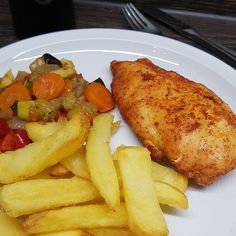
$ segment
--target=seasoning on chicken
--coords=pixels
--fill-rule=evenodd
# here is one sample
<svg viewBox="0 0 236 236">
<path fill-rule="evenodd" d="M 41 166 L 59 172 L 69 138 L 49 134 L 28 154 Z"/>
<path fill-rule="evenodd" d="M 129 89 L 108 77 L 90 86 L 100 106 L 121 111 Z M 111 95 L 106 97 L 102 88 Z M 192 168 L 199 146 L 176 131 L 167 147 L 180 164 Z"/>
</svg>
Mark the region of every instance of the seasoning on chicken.
<svg viewBox="0 0 236 236">
<path fill-rule="evenodd" d="M 134 62 L 128 61 L 113 61 L 111 64 L 111 70 L 113 74 L 112 90 L 115 101 L 121 113 L 133 130 L 143 143 L 150 151 L 154 159 L 159 160 L 167 160 L 175 165 L 177 170 L 189 178 L 194 178 L 199 185 L 208 185 L 212 183 L 220 176 L 225 174 L 236 167 L 236 117 L 228 105 L 223 101 L 213 92 L 201 84 L 191 81 L 172 71 L 167 71 L 155 65 L 149 59 L 140 59 Z"/>
</svg>

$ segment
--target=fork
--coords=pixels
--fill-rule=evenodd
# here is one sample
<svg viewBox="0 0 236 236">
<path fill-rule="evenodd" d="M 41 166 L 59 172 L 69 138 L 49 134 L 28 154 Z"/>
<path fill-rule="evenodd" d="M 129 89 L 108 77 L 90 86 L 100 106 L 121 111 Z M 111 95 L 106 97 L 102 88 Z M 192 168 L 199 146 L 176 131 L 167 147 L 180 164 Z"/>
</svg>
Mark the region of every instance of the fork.
<svg viewBox="0 0 236 236">
<path fill-rule="evenodd" d="M 162 35 L 162 34 L 158 27 L 151 23 L 132 3 L 128 3 L 121 7 L 121 8 L 129 24 L 133 30 L 137 30 Z"/>
<path fill-rule="evenodd" d="M 184 28 L 183 30 L 181 25 L 181 32 L 177 31 L 178 33 L 186 38 L 187 38 L 195 42 L 209 51 L 209 52 L 233 67 L 234 68 L 236 68 L 236 56 L 235 52 L 223 46 L 211 41 L 208 39 L 202 36 L 189 26 L 185 25 L 185 27 L 187 26 L 188 31 Z M 150 22 L 132 3 L 127 3 L 121 7 L 122 10 L 124 15 L 132 29 L 135 30 L 162 35 L 162 33 L 158 27 Z M 179 24 L 183 25 L 185 23 L 179 22 L 181 21 L 176 20 L 177 22 L 171 27 L 169 26 L 170 24 L 171 23 L 167 24 L 170 28 L 171 28 L 176 31 L 175 27 L 177 25 L 179 29 Z M 162 12 L 162 15 L 165 14 L 165 18 L 169 19 L 170 17 L 171 16 L 166 16 L 166 13 Z M 152 13 L 151 15 L 147 13 L 148 15 L 152 17 Z M 171 20 L 173 24 L 173 17 Z M 182 30 L 185 34 L 183 35 Z M 155 9 L 151 9 L 151 11 L 153 10 Z"/>
</svg>

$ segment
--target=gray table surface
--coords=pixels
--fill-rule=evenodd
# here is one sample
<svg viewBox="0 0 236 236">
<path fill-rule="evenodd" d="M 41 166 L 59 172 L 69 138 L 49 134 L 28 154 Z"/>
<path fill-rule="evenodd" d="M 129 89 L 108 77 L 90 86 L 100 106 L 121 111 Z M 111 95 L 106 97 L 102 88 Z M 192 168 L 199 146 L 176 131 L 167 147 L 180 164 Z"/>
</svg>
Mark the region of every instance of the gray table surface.
<svg viewBox="0 0 236 236">
<path fill-rule="evenodd" d="M 146 1 L 136 0 L 134 3 L 139 6 L 145 5 L 150 7 L 157 6 L 166 11 L 175 17 L 183 21 L 196 29 L 208 38 L 229 48 L 236 51 L 236 1 L 232 0 L 222 1 L 223 0 L 213 1 L 205 1 L 201 0 L 197 1 L 189 0 L 182 0 L 178 1 L 168 0 L 153 1 L 147 0 Z M 120 7 L 127 1 L 109 1 L 87 0 L 74 0 L 75 23 L 76 22 L 75 28 L 79 29 L 84 28 L 107 28 L 130 29 L 129 25 L 124 17 Z M 15 34 L 8 0 L 0 0 L 0 47 L 10 44 L 19 40 Z M 200 47 L 193 42 L 178 35 L 161 24 L 157 24 L 163 32 L 164 36 L 175 39 L 198 47 Z"/>
</svg>

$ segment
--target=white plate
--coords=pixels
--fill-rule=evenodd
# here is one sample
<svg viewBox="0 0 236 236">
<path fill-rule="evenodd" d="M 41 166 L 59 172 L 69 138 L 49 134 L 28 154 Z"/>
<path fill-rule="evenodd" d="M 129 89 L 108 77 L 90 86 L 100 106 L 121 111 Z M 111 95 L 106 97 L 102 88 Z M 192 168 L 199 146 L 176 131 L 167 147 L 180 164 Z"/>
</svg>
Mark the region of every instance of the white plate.
<svg viewBox="0 0 236 236">
<path fill-rule="evenodd" d="M 190 79 L 204 84 L 215 92 L 236 111 L 236 74 L 234 69 L 219 60 L 204 52 L 188 45 L 164 37 L 138 32 L 122 30 L 104 29 L 89 29 L 87 30 L 79 30 L 67 31 L 43 35 L 24 40 L 0 49 L 0 75 L 4 73 L 11 67 L 15 73 L 18 70 L 28 70 L 28 66 L 31 61 L 36 58 L 47 52 L 52 54 L 59 58 L 65 58 L 73 60 L 79 73 L 80 71 L 89 82 L 101 77 L 109 88 L 112 78 L 109 67 L 112 60 L 134 60 L 141 57 L 147 57 L 160 66 L 168 70 L 173 70 Z M 201 188 L 190 186 L 187 191 L 187 195 L 189 200 L 189 210 L 180 210 L 167 211 L 165 215 L 171 236 L 231 236 L 236 235 L 236 171 L 232 171 L 217 182 L 209 187 Z M 118 132 L 112 139 L 112 145 L 113 151 L 119 144 L 134 145 L 140 144 L 124 121 Z M 112 111 L 115 115 L 116 119 L 121 119 L 118 110 Z"/>
</svg>

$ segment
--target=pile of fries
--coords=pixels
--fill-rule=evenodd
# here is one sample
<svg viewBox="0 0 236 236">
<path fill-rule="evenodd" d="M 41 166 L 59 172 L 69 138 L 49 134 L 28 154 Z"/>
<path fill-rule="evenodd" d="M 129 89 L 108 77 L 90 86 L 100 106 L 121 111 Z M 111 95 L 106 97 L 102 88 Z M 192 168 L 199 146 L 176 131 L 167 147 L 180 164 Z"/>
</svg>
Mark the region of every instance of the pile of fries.
<svg viewBox="0 0 236 236">
<path fill-rule="evenodd" d="M 88 120 L 80 111 L 72 110 L 69 115 L 70 120 L 56 123 L 43 123 L 33 122 L 27 124 L 26 129 L 29 136 L 34 142 L 21 149 L 0 154 L 0 182 L 2 186 L 0 192 L 0 204 L 2 209 L 0 213 L 0 235 L 17 236 L 29 235 L 46 236 L 56 236 L 101 235 L 105 236 L 160 235 L 168 235 L 168 229 L 160 205 L 164 204 L 172 207 L 184 209 L 188 208 L 188 201 L 184 193 L 187 186 L 187 179 L 171 169 L 152 161 L 148 150 L 143 147 L 128 147 L 121 144 L 112 155 L 109 143 L 110 137 L 118 125 L 113 122 L 113 116 L 109 114 L 101 114 L 95 117 L 91 128 Z"/>
</svg>

